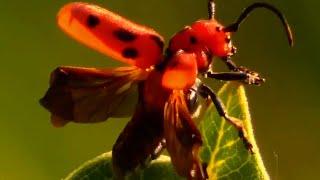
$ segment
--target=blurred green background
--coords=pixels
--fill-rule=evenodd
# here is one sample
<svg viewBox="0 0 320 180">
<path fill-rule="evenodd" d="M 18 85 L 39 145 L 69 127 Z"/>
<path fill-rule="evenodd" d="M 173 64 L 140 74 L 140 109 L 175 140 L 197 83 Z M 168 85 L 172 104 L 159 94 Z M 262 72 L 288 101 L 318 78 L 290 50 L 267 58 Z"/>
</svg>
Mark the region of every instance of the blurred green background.
<svg viewBox="0 0 320 180">
<path fill-rule="evenodd" d="M 65 0 L 57 1 L 43 1 L 39 0 L 15 1 L 3 0 L 0 7 L 0 56 L 1 60 L 0 73 L 1 82 L 0 95 L 0 113 L 1 117 L 0 134 L 0 179 L 60 179 L 84 162 L 106 151 L 110 150 L 118 135 L 126 123 L 127 119 L 111 119 L 106 123 L 88 125 L 70 124 L 63 128 L 59 129 L 52 127 L 49 121 L 49 113 L 39 105 L 38 101 L 44 94 L 48 87 L 49 74 L 58 66 L 67 65 L 90 67 L 104 67 L 121 65 L 119 63 L 75 41 L 63 33 L 56 25 L 56 14 L 61 7 L 70 1 Z M 320 121 L 320 83 L 318 50 L 320 37 L 319 9 L 320 2 L 312 0 L 299 1 L 283 0 L 268 0 L 285 14 L 293 31 L 295 43 L 294 48 L 289 48 L 284 32 L 279 21 L 272 13 L 262 10 L 255 11 L 241 27 L 239 32 L 233 35 L 233 42 L 238 48 L 238 54 L 233 58 L 237 63 L 258 71 L 268 80 L 262 87 L 247 87 L 247 90 L 256 138 L 266 166 L 272 179 L 319 179 L 320 159 L 319 129 Z M 91 1 L 87 2 L 98 4 L 122 15 L 138 23 L 151 27 L 160 33 L 168 41 L 173 34 L 194 21 L 198 19 L 207 17 L 206 0 L 164 0 L 160 1 L 140 0 L 102 0 Z M 216 18 L 225 24 L 233 22 L 245 7 L 254 2 L 254 0 L 216 0 Z M 222 68 L 216 71 L 226 70 Z"/>
</svg>

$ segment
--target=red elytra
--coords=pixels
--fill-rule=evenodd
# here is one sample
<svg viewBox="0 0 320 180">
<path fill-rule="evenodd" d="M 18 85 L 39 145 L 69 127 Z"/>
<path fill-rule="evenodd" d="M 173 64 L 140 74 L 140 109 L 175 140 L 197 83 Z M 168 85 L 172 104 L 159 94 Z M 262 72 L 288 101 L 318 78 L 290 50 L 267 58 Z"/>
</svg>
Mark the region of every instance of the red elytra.
<svg viewBox="0 0 320 180">
<path fill-rule="evenodd" d="M 157 33 L 151 29 L 145 27 L 132 22 L 112 12 L 95 5 L 83 3 L 72 3 L 63 7 L 59 12 L 57 17 L 59 26 L 68 34 L 79 41 L 103 53 L 116 59 L 141 68 L 148 68 L 151 66 L 160 62 L 164 43 L 163 38 Z"/>
</svg>

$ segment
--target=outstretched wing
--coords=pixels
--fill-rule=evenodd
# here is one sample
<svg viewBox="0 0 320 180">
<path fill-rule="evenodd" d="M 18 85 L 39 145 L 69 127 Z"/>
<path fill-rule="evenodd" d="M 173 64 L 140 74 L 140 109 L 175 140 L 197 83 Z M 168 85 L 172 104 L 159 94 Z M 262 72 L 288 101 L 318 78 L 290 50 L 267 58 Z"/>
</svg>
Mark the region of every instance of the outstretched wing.
<svg viewBox="0 0 320 180">
<path fill-rule="evenodd" d="M 163 139 L 163 114 L 159 111 L 155 112 L 151 112 L 146 109 L 142 103 L 140 102 L 132 118 L 128 123 L 122 132 L 119 136 L 116 142 L 113 147 L 112 156 L 113 172 L 116 179 L 121 179 L 129 173 L 136 169 L 136 167 L 141 166 L 147 165 L 148 161 L 152 159 L 160 153 L 163 146 L 161 142 Z"/>
<path fill-rule="evenodd" d="M 95 5 L 77 2 L 75 3 L 71 3 L 62 7 L 57 16 L 58 25 L 68 34 L 79 41 L 103 53 L 116 59 L 141 68 L 147 68 L 158 63 L 161 59 L 164 43 L 163 38 L 153 30 L 134 23 L 112 12 Z"/>
<path fill-rule="evenodd" d="M 188 179 L 205 179 L 205 174 L 203 171 L 202 164 L 199 157 L 199 149 L 203 143 L 201 138 L 201 134 L 193 122 L 185 101 L 185 97 L 183 91 L 174 91 L 170 96 L 165 106 L 164 115 L 164 134 L 166 141 L 166 147 L 171 157 L 172 162 L 176 170 L 179 174 L 183 176 L 188 177 Z"/>
<path fill-rule="evenodd" d="M 126 109 L 120 109 L 119 106 L 126 105 L 125 103 L 126 98 L 130 96 L 130 91 L 134 89 L 134 85 L 141 80 L 145 79 L 148 73 L 144 70 L 134 67 L 123 67 L 112 69 L 106 69 L 106 70 L 91 68 L 67 67 L 58 67 L 51 75 L 50 86 L 44 97 L 40 101 L 41 105 L 51 112 L 51 116 L 52 124 L 57 127 L 60 127 L 71 121 L 79 123 L 90 123 L 101 122 L 112 116 L 118 116 L 117 111 L 126 111 Z M 132 113 L 136 104 L 134 102 L 130 102 Z"/>
</svg>

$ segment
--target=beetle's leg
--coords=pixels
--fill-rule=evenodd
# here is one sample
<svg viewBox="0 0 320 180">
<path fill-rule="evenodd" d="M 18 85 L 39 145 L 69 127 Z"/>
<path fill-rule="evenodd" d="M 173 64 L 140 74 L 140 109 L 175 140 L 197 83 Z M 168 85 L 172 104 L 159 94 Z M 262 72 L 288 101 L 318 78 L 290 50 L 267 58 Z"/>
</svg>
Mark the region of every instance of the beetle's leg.
<svg viewBox="0 0 320 180">
<path fill-rule="evenodd" d="M 217 72 L 211 72 L 209 71 L 204 74 L 205 77 L 213 78 L 218 80 L 229 81 L 241 81 L 247 84 L 259 85 L 266 81 L 264 80 L 266 79 L 259 77 L 261 76 L 257 73 L 252 71 L 248 71 L 244 72 L 245 71 L 233 72 L 221 72 L 215 73 Z"/>
<path fill-rule="evenodd" d="M 140 164 L 142 168 L 146 168 L 151 162 L 152 161 L 157 159 L 161 154 L 165 148 L 166 144 L 166 141 L 163 137 L 163 139 L 159 141 L 157 146 L 155 146 L 154 150 L 153 150 L 145 161 Z"/>
<path fill-rule="evenodd" d="M 224 61 L 227 66 L 229 70 L 234 71 L 237 67 L 235 63 L 229 58 L 228 59 Z"/>
<path fill-rule="evenodd" d="M 233 62 L 231 58 L 236 52 L 236 49 L 233 45 L 231 53 L 225 57 L 222 58 L 222 59 L 230 71 L 243 73 L 247 74 L 248 78 L 247 78 L 247 82 L 245 81 L 244 82 L 248 84 L 251 84 L 259 85 L 266 80 L 260 77 L 260 74 L 247 68 L 242 66 L 238 66 Z M 250 83 L 250 80 L 249 80 L 252 76 L 255 79 L 257 79 L 258 84 L 252 83 Z M 246 78 L 244 79 L 243 79 L 240 74 L 239 80 L 246 80 Z M 213 73 L 209 71 L 208 71 L 208 73 Z M 216 77 L 211 77 L 214 78 Z M 223 78 L 222 80 L 224 80 Z"/>
<path fill-rule="evenodd" d="M 225 107 L 220 98 L 214 93 L 212 89 L 211 89 L 207 86 L 203 84 L 202 83 L 199 89 L 201 90 L 201 91 L 209 96 L 213 102 L 220 116 L 223 117 L 234 126 L 238 129 L 240 139 L 241 137 L 246 147 L 253 155 L 254 153 L 252 149 L 253 147 L 248 138 L 247 133 L 243 125 L 242 121 L 234 117 L 228 115 L 226 111 Z"/>
<path fill-rule="evenodd" d="M 166 144 L 166 140 L 164 139 L 162 139 L 159 143 L 158 145 L 151 154 L 151 156 L 150 154 L 151 160 L 155 160 L 156 159 L 160 156 L 162 152 L 165 148 Z"/>
</svg>

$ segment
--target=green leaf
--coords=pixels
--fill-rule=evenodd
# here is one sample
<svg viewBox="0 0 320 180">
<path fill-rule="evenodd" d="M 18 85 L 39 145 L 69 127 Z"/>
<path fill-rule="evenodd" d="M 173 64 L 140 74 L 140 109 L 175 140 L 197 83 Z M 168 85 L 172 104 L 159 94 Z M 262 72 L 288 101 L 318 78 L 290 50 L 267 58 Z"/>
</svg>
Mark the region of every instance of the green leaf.
<svg viewBox="0 0 320 180">
<path fill-rule="evenodd" d="M 64 179 L 66 180 L 109 180 L 113 179 L 112 170 L 111 156 L 111 152 L 107 152 L 93 159 L 88 161 L 75 170 Z M 143 180 L 151 180 L 175 179 L 179 180 L 184 178 L 178 176 L 175 172 L 172 166 L 171 162 L 170 157 L 162 155 L 159 158 L 151 162 L 143 171 L 139 170 L 136 173 L 128 175 L 126 179 L 130 179 L 134 180 L 138 179 Z"/>
<path fill-rule="evenodd" d="M 221 89 L 218 94 L 224 103 L 227 111 L 229 115 L 241 119 L 245 125 L 250 141 L 253 145 L 255 154 L 251 155 L 249 151 L 245 147 L 241 139 L 239 138 L 237 129 L 225 120 L 221 118 L 213 105 L 209 106 L 207 111 L 200 123 L 200 129 L 203 136 L 204 144 L 201 154 L 201 157 L 203 161 L 208 163 L 207 171 L 210 180 L 223 179 L 231 179 L 237 180 L 241 179 L 256 180 L 266 180 L 270 179 L 266 171 L 260 156 L 253 134 L 247 100 L 245 94 L 244 87 L 239 83 L 226 83 Z M 85 179 L 89 180 L 113 179 L 112 173 L 111 152 L 108 152 L 97 157 L 85 163 L 65 178 L 67 180 L 74 180 Z M 139 170 L 135 173 L 129 175 L 127 179 L 150 179 L 154 180 L 167 179 L 185 179 L 176 174 L 171 164 L 170 157 L 161 155 L 157 160 L 152 161 L 150 165 L 143 170 Z"/>
<path fill-rule="evenodd" d="M 248 134 L 248 137 L 253 146 L 254 155 L 252 155 L 245 147 L 242 140 L 239 138 L 237 129 L 224 119 L 220 117 L 213 104 L 210 106 L 202 121 L 200 123 L 200 129 L 203 136 L 204 144 L 201 154 L 202 160 L 208 164 L 207 170 L 210 180 L 223 179 L 248 179 L 261 180 L 270 179 L 265 169 L 257 146 L 253 134 L 250 115 L 248 108 L 248 104 L 243 85 L 233 82 L 229 82 L 224 85 L 219 92 L 218 95 L 224 103 L 227 113 L 231 116 L 241 119 Z"/>
</svg>

